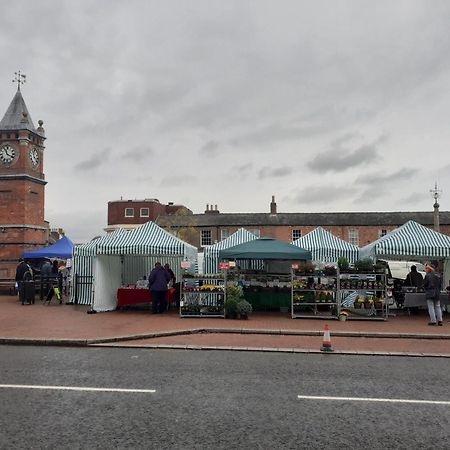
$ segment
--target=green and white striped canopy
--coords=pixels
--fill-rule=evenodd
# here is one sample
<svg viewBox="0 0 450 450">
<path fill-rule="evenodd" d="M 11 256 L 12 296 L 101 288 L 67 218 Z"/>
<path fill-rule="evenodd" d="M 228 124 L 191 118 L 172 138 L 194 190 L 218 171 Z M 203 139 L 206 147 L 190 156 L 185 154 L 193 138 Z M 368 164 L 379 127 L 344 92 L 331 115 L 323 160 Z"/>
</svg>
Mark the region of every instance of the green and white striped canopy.
<svg viewBox="0 0 450 450">
<path fill-rule="evenodd" d="M 221 250 L 236 246 L 236 245 L 247 242 L 257 239 L 257 236 L 243 228 L 240 228 L 234 233 L 228 237 L 217 243 L 206 247 L 205 246 L 204 255 L 203 269 L 205 274 L 212 273 L 218 273 L 219 253 Z"/>
<path fill-rule="evenodd" d="M 370 244 L 360 249 L 360 257 L 363 258 L 385 256 L 394 256 L 400 258 L 411 257 L 430 258 L 450 258 L 450 237 L 441 233 L 435 231 L 413 221 L 408 221 L 403 225 Z"/>
<path fill-rule="evenodd" d="M 166 231 L 153 222 L 149 221 L 133 230 L 125 233 L 121 233 L 113 239 L 106 240 L 98 244 L 97 251 L 98 254 L 122 255 L 176 255 L 184 256 L 193 261 L 197 259 L 197 248 L 185 242 Z"/>
<path fill-rule="evenodd" d="M 126 232 L 126 230 L 119 228 L 110 233 L 107 234 L 99 238 L 90 241 L 84 244 L 76 245 L 74 249 L 74 256 L 93 256 L 97 254 L 97 249 L 99 244 L 115 238 L 119 235 Z"/>
<path fill-rule="evenodd" d="M 311 251 L 312 255 L 312 260 L 316 261 L 336 263 L 340 257 L 346 257 L 348 261 L 352 263 L 358 259 L 359 255 L 359 248 L 352 244 L 337 237 L 323 228 L 322 227 L 318 227 L 304 236 L 295 240 L 293 244 L 304 249 Z"/>
</svg>

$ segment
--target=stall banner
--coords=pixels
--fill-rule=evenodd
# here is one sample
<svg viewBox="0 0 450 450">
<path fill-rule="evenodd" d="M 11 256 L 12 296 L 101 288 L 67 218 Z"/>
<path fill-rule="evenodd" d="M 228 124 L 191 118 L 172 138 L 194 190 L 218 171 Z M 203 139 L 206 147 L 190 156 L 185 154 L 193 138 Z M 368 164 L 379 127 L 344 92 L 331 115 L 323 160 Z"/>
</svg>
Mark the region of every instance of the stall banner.
<svg viewBox="0 0 450 450">
<path fill-rule="evenodd" d="M 219 269 L 222 270 L 226 270 L 230 268 L 230 266 L 229 262 L 220 262 L 219 265 Z"/>
<path fill-rule="evenodd" d="M 185 269 L 189 269 L 191 266 L 191 262 L 189 261 L 181 261 L 181 268 Z"/>
</svg>

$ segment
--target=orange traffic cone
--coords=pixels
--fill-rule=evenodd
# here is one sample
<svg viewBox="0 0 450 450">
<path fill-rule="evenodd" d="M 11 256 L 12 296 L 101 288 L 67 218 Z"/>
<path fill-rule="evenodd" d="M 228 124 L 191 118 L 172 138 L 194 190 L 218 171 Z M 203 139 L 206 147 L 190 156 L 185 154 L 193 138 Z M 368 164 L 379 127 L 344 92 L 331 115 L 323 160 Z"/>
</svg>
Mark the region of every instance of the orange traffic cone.
<svg viewBox="0 0 450 450">
<path fill-rule="evenodd" d="M 334 350 L 332 349 L 330 333 L 328 324 L 325 324 L 322 347 L 321 347 L 320 351 L 325 352 L 333 352 Z"/>
</svg>

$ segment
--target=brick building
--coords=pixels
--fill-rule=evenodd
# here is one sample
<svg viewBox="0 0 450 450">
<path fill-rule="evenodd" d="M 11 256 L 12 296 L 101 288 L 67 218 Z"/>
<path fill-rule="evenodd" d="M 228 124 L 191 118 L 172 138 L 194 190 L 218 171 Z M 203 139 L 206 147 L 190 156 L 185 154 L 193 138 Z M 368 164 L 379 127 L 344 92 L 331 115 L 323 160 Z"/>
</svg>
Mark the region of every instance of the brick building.
<svg viewBox="0 0 450 450">
<path fill-rule="evenodd" d="M 410 220 L 413 220 L 427 227 L 434 228 L 435 224 L 435 212 L 350 212 L 324 213 L 279 213 L 273 196 L 268 213 L 222 213 L 215 207 L 208 205 L 204 213 L 173 217 L 159 216 L 156 222 L 176 235 L 201 249 L 206 245 L 213 244 L 227 237 L 242 227 L 260 237 L 272 237 L 287 242 L 291 242 L 320 226 L 324 228 L 336 236 L 353 244 L 361 247 L 377 239 Z M 445 211 L 438 212 L 441 232 L 450 236 L 450 211 Z"/>
<path fill-rule="evenodd" d="M 48 240 L 49 228 L 48 223 L 44 220 L 45 180 L 43 169 L 44 144 L 45 134 L 42 121 L 39 121 L 39 128 L 35 128 L 21 93 L 19 81 L 17 91 L 13 99 L 0 123 L 0 278 L 14 278 L 16 266 L 23 251 L 45 246 Z"/>
<path fill-rule="evenodd" d="M 155 221 L 161 215 L 167 216 L 180 215 L 192 215 L 192 211 L 182 205 L 176 205 L 170 201 L 167 205 L 160 203 L 158 199 L 152 198 L 153 199 L 135 200 L 118 200 L 108 202 L 108 211 L 107 226 L 104 231 L 110 232 L 118 228 L 131 229 L 149 221 Z"/>
</svg>

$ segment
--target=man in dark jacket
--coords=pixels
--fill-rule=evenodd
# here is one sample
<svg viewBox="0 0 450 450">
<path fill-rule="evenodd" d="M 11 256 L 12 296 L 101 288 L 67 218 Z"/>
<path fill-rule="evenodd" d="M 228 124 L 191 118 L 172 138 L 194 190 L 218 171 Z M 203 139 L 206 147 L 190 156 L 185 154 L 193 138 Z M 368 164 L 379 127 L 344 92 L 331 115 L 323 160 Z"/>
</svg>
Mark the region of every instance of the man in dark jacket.
<svg viewBox="0 0 450 450">
<path fill-rule="evenodd" d="M 151 272 L 148 278 L 149 284 L 149 288 L 151 293 L 152 301 L 152 310 L 154 314 L 159 313 L 163 313 L 166 308 L 166 299 L 168 288 L 168 283 L 170 280 L 170 274 L 163 267 L 160 262 L 156 262 L 154 269 Z"/>
<path fill-rule="evenodd" d="M 423 278 L 422 274 L 417 271 L 417 267 L 414 265 L 412 265 L 403 285 L 405 286 L 416 287 L 418 291 L 422 289 L 423 282 Z"/>
<path fill-rule="evenodd" d="M 442 326 L 442 310 L 440 304 L 440 298 L 439 300 L 441 285 L 441 280 L 439 276 L 436 272 L 433 266 L 427 264 L 426 269 L 426 274 L 424 280 L 423 286 L 425 290 L 425 294 L 427 302 L 430 319 L 429 325 L 436 325 Z"/>
</svg>

